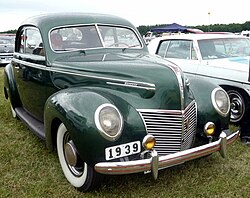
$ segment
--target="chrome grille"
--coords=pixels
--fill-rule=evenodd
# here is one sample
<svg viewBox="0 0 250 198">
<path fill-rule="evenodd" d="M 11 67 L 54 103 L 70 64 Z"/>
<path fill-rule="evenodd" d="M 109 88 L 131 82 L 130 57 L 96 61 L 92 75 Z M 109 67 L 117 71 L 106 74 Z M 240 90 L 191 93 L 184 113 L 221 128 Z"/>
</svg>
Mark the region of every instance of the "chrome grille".
<svg viewBox="0 0 250 198">
<path fill-rule="evenodd" d="M 196 119 L 197 121 L 196 105 L 195 100 L 188 105 L 184 111 L 176 110 L 154 110 L 148 109 L 144 110 L 140 109 L 138 110 L 144 121 L 146 127 L 147 133 L 153 135 L 156 139 L 156 143 L 155 148 L 159 155 L 165 155 L 177 152 L 181 150 L 185 150 L 191 147 L 193 142 L 196 129 Z"/>
<path fill-rule="evenodd" d="M 9 59 L 13 58 L 13 54 L 0 54 L 0 59 Z"/>
</svg>

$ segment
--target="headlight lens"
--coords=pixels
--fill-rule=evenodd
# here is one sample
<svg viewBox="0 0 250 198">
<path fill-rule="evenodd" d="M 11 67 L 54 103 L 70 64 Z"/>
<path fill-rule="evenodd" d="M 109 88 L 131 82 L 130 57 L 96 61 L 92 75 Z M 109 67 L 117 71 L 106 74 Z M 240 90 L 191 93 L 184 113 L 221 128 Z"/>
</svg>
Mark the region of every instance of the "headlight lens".
<svg viewBox="0 0 250 198">
<path fill-rule="evenodd" d="M 214 89 L 211 96 L 212 98 L 212 102 L 214 107 L 219 114 L 225 117 L 228 115 L 230 108 L 230 100 L 227 93 L 223 89 L 219 88 L 215 88 L 217 89 Z"/>
<path fill-rule="evenodd" d="M 120 113 L 116 107 L 114 105 L 110 104 L 103 104 L 98 107 L 95 113 L 95 123 L 102 136 L 107 139 L 111 141 L 113 141 L 117 139 L 120 135 L 123 127 L 123 119 Z"/>
</svg>

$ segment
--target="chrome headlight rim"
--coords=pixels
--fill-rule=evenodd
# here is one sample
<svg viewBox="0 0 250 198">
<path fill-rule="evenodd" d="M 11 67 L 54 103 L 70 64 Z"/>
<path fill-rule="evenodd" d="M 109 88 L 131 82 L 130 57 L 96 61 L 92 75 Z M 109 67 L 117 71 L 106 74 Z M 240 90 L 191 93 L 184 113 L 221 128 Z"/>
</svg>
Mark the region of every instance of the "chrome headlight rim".
<svg viewBox="0 0 250 198">
<path fill-rule="evenodd" d="M 223 89 L 219 87 L 216 88 L 212 91 L 211 96 L 212 103 L 215 109 L 221 116 L 226 117 L 229 115 L 230 109 L 230 100 L 228 95 L 226 91 Z M 219 107 L 216 101 L 216 94 L 219 90 L 220 91 L 224 93 L 228 104 L 227 105 L 227 111 L 225 112 L 222 111 Z"/>
<path fill-rule="evenodd" d="M 117 108 L 117 107 L 111 104 L 107 103 L 105 104 L 103 104 L 98 107 L 95 112 L 95 123 L 98 130 L 102 136 L 106 139 L 110 141 L 114 141 L 118 139 L 120 136 L 122 132 L 123 126 L 123 122 L 124 124 L 123 118 L 120 112 Z M 101 124 L 100 117 L 100 112 L 106 108 L 111 108 L 116 111 L 117 115 L 118 115 L 119 123 L 119 127 L 115 135 L 111 135 L 106 131 L 104 129 Z"/>
</svg>

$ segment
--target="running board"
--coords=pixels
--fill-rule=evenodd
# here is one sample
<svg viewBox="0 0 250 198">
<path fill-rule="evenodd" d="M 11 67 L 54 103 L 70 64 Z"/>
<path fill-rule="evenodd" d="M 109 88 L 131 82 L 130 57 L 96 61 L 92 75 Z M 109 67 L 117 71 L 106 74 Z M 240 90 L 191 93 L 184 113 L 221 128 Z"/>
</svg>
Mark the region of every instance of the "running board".
<svg viewBox="0 0 250 198">
<path fill-rule="evenodd" d="M 45 140 L 44 124 L 40 121 L 39 121 L 26 112 L 22 107 L 18 107 L 14 109 L 18 117 L 19 118 L 25 123 L 32 132 L 40 138 L 44 140 Z"/>
</svg>

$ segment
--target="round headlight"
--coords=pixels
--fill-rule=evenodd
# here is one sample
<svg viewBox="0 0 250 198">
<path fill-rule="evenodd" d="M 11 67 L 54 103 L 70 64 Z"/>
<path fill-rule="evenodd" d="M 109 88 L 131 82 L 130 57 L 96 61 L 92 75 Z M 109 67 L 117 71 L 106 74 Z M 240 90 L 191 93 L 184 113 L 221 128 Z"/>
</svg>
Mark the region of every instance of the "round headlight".
<svg viewBox="0 0 250 198">
<path fill-rule="evenodd" d="M 114 105 L 110 104 L 102 104 L 96 109 L 95 116 L 95 123 L 102 136 L 107 139 L 113 141 L 117 139 L 120 135 L 123 127 L 123 119 L 120 113 L 116 107 Z"/>
<path fill-rule="evenodd" d="M 212 97 L 212 102 L 214 107 L 219 114 L 225 117 L 228 115 L 230 108 L 230 100 L 227 93 L 223 89 L 219 88 L 215 88 L 212 92 L 211 99 Z"/>
</svg>

